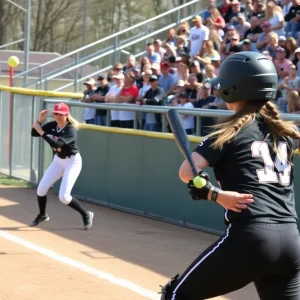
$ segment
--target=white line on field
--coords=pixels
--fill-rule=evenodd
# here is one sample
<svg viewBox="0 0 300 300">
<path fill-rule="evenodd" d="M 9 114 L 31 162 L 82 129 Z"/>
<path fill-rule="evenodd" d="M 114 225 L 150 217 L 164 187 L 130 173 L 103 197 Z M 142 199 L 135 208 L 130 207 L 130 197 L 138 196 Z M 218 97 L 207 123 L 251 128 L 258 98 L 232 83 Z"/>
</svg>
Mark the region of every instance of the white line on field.
<svg viewBox="0 0 300 300">
<path fill-rule="evenodd" d="M 157 293 L 153 292 L 142 287 L 132 282 L 125 279 L 118 278 L 110 274 L 97 269 L 91 267 L 85 264 L 62 255 L 60 255 L 51 250 L 35 245 L 23 239 L 5 232 L 5 231 L 0 230 L 0 237 L 1 237 L 35 251 L 48 257 L 65 264 L 83 271 L 90 274 L 94 275 L 111 283 L 124 288 L 151 300 L 157 300 L 158 298 Z"/>
</svg>

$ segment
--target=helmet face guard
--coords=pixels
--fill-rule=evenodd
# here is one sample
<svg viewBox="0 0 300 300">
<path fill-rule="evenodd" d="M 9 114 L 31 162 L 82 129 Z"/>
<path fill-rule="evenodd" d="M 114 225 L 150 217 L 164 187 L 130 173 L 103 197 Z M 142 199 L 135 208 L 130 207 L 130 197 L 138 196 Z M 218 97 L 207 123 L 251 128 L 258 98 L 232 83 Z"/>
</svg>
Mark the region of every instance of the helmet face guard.
<svg viewBox="0 0 300 300">
<path fill-rule="evenodd" d="M 256 100 L 266 101 L 275 99 L 277 90 L 278 76 L 273 62 L 261 53 L 244 51 L 230 56 L 222 62 L 218 77 L 208 80 L 213 85 L 218 85 L 218 92 L 220 96 L 225 102 L 230 103 L 245 100 Z"/>
</svg>

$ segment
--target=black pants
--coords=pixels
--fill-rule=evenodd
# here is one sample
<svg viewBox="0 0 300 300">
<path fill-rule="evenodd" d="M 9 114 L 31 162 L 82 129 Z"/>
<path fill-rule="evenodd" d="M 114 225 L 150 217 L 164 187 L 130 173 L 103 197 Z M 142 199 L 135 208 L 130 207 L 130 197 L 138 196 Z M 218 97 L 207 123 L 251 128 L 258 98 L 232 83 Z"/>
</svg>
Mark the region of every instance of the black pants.
<svg viewBox="0 0 300 300">
<path fill-rule="evenodd" d="M 128 120 L 126 121 L 120 121 L 120 127 L 123 128 L 130 128 L 130 129 L 134 127 L 134 121 L 132 120 Z"/>
<path fill-rule="evenodd" d="M 300 300 L 300 282 L 299 278 L 300 270 L 300 239 L 297 225 L 293 223 L 287 224 L 273 224 L 259 223 L 247 224 L 238 222 L 233 224 L 229 225 L 226 234 L 201 254 L 179 278 L 172 287 L 166 296 L 165 300 L 197 300 L 208 299 L 229 293 L 233 291 L 242 288 L 253 281 L 261 300 Z"/>
<path fill-rule="evenodd" d="M 112 120 L 110 126 L 113 127 L 120 127 L 120 121 L 118 120 Z"/>
</svg>

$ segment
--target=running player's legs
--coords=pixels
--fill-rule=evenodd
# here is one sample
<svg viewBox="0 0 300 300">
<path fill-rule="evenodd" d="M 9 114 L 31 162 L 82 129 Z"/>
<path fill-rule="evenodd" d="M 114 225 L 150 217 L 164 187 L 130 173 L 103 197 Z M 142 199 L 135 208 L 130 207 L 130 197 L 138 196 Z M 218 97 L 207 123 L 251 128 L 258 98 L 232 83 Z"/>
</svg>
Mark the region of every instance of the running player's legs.
<svg viewBox="0 0 300 300">
<path fill-rule="evenodd" d="M 65 169 L 62 180 L 59 192 L 59 198 L 62 203 L 66 204 L 66 205 L 70 203 L 72 199 L 71 192 L 74 185 L 81 171 L 82 167 L 82 161 L 81 157 L 79 153 L 76 154 L 76 155 L 68 159 L 66 159 L 65 164 Z"/>
<path fill-rule="evenodd" d="M 280 237 L 275 230 L 268 232 L 250 226 L 239 228 L 239 225 L 229 228 L 226 235 L 216 242 L 197 258 L 178 280 L 174 282 L 170 290 L 165 297 L 166 300 L 202 300 L 220 296 L 241 288 L 258 278 L 264 276 L 264 272 L 277 258 L 281 249 Z"/>
<path fill-rule="evenodd" d="M 64 169 L 62 165 L 58 162 L 58 159 L 55 155 L 54 158 L 51 164 L 46 171 L 41 180 L 38 186 L 37 191 L 37 195 L 40 196 L 45 196 L 47 193 L 50 187 L 63 175 Z"/>
</svg>

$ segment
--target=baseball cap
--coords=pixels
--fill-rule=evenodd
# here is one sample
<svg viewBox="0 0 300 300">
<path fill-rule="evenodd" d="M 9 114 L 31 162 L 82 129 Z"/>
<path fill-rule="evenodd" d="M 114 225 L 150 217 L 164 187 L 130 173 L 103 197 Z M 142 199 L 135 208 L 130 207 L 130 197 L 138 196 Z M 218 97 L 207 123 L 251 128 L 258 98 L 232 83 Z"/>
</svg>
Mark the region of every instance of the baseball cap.
<svg viewBox="0 0 300 300">
<path fill-rule="evenodd" d="M 63 103 L 57 103 L 59 104 L 55 104 L 53 111 L 53 113 L 56 113 L 64 115 L 69 114 L 69 106 L 67 104 Z"/>
<path fill-rule="evenodd" d="M 197 15 L 193 17 L 192 22 L 197 21 L 201 21 L 202 20 L 201 16 Z"/>
<path fill-rule="evenodd" d="M 278 41 L 286 41 L 286 37 L 284 36 L 279 36 Z"/>
<path fill-rule="evenodd" d="M 154 82 L 158 80 L 158 77 L 155 75 L 151 75 L 149 81 L 150 82 Z"/>
<path fill-rule="evenodd" d="M 154 43 L 157 43 L 162 44 L 162 41 L 160 39 L 156 39 L 155 38 Z"/>
<path fill-rule="evenodd" d="M 295 51 L 294 53 L 300 53 L 300 47 L 298 47 Z"/>
<path fill-rule="evenodd" d="M 89 78 L 88 80 L 83 83 L 83 85 L 95 85 L 96 83 L 96 82 L 93 78 Z"/>
<path fill-rule="evenodd" d="M 185 83 L 184 80 L 179 80 L 177 84 L 177 86 L 183 87 L 184 85 L 185 87 Z"/>
<path fill-rule="evenodd" d="M 102 75 L 98 75 L 97 81 L 98 80 L 104 80 L 106 78 Z"/>
<path fill-rule="evenodd" d="M 161 68 L 169 68 L 169 64 L 167 62 L 163 62 L 162 64 L 161 62 Z"/>
<path fill-rule="evenodd" d="M 197 61 L 193 61 L 191 64 L 192 67 L 196 67 L 200 66 L 199 62 Z"/>
<path fill-rule="evenodd" d="M 119 73 L 114 75 L 113 74 L 112 78 L 119 79 L 125 79 L 125 77 L 123 73 Z"/>
<path fill-rule="evenodd" d="M 138 66 L 134 66 L 133 69 L 133 71 L 140 72 L 140 67 Z"/>
<path fill-rule="evenodd" d="M 242 42 L 243 45 L 246 44 L 250 45 L 251 43 L 252 42 L 248 39 L 244 39 Z"/>
<path fill-rule="evenodd" d="M 276 50 L 276 52 L 285 52 L 285 49 L 281 47 L 277 47 Z"/>
<path fill-rule="evenodd" d="M 229 25 L 227 28 L 227 30 L 235 30 L 235 26 L 233 25 Z"/>
<path fill-rule="evenodd" d="M 211 89 L 212 85 L 208 82 L 207 82 L 205 83 L 204 83 L 202 87 L 205 89 Z"/>
<path fill-rule="evenodd" d="M 269 21 L 265 21 L 262 26 L 263 27 L 270 27 L 271 25 Z"/>
</svg>

